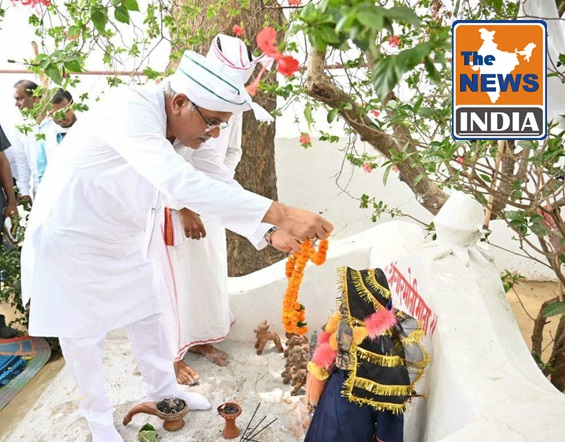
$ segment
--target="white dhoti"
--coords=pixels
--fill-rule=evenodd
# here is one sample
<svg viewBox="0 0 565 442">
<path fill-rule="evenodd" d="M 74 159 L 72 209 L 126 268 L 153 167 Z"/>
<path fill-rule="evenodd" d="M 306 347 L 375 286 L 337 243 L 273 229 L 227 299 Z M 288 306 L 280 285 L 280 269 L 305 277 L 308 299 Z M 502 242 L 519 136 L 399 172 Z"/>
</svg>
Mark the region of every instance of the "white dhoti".
<svg viewBox="0 0 565 442">
<path fill-rule="evenodd" d="M 186 239 L 177 245 L 167 247 L 167 273 L 171 281 L 167 282 L 170 307 L 163 309 L 168 321 L 175 326 L 167 327 L 170 331 L 176 360 L 181 360 L 190 346 L 219 342 L 224 340 L 235 320 L 230 308 L 227 290 L 227 257 L 225 228 L 221 222 L 203 220 L 207 233 L 207 237 L 199 240 Z M 179 231 L 179 227 L 175 225 L 175 233 Z"/>
</svg>

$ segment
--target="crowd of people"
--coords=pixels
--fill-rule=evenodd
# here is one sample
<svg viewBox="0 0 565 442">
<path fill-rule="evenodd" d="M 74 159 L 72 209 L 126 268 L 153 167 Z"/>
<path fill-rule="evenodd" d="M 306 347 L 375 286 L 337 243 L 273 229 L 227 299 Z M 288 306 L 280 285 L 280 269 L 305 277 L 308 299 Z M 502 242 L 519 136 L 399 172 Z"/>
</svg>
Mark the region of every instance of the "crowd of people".
<svg viewBox="0 0 565 442">
<path fill-rule="evenodd" d="M 207 409 L 211 406 L 205 397 L 180 388 L 179 384 L 195 385 L 201 375 L 183 361 L 187 351 L 199 354 L 218 365 L 228 365 L 230 356 L 213 345 L 226 337 L 233 322 L 227 295 L 226 227 L 246 237 L 259 249 L 269 245 L 287 253 L 299 251 L 302 239 L 325 239 L 334 227 L 320 215 L 284 205 L 244 190 L 233 178 L 242 150 L 242 112 L 252 109 L 257 120 L 273 121 L 269 113 L 252 101 L 244 86 L 259 62 L 268 67 L 272 62 L 267 56 L 255 57 L 240 39 L 220 34 L 214 38 L 207 57 L 186 50 L 175 73 L 158 84 L 133 87 L 126 86 L 110 89 L 94 107 L 77 118 L 71 93 L 65 90 L 46 91 L 26 79 L 14 84 L 14 102 L 24 115 L 35 114 L 31 132 L 24 134 L 14 128 L 6 128 L 6 137 L 1 136 L 0 166 L 1 182 L 6 198 L 4 217 L 15 212 L 18 199 L 32 206 L 22 250 L 22 298 L 30 308 L 29 335 L 59 338 L 66 364 L 73 376 L 82 397 L 80 409 L 89 425 L 94 441 L 123 441 L 114 425 L 113 408 L 105 394 L 102 345 L 108 331 L 124 326 L 128 331 L 139 368 L 143 374 L 149 401 L 178 396 L 186 401 L 190 409 Z"/>
</svg>

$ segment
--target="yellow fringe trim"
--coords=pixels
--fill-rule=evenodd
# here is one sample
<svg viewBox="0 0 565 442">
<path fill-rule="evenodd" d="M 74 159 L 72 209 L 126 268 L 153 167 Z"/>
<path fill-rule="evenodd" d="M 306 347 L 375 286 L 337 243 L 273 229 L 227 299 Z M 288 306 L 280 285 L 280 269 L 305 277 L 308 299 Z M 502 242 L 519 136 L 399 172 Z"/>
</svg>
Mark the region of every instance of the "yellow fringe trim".
<svg viewBox="0 0 565 442">
<path fill-rule="evenodd" d="M 355 387 L 377 395 L 386 396 L 412 396 L 414 392 L 413 384 L 407 385 L 388 385 L 380 384 L 371 380 L 355 376 L 351 376 L 344 384 L 348 384 L 348 390 L 350 391 Z"/>
<path fill-rule="evenodd" d="M 406 411 L 408 399 L 402 404 L 386 403 L 376 401 L 365 398 L 354 397 L 351 393 L 347 394 L 343 394 L 343 391 L 342 394 L 349 402 L 355 403 L 359 405 L 369 405 L 380 411 L 391 411 L 394 415 L 404 414 Z"/>
<path fill-rule="evenodd" d="M 313 375 L 314 377 L 320 381 L 326 381 L 329 377 L 330 376 L 328 372 L 325 368 L 321 367 L 314 363 L 315 362 L 310 361 L 307 365 L 307 369 L 309 373 Z"/>
<path fill-rule="evenodd" d="M 377 278 L 375 269 L 373 269 L 369 271 L 368 272 L 369 277 L 367 283 L 373 290 L 378 291 L 381 295 L 387 299 L 390 299 L 391 295 L 391 292 L 379 283 Z"/>
<path fill-rule="evenodd" d="M 412 332 L 404 338 L 401 338 L 401 342 L 407 344 L 419 344 L 423 338 L 423 331 L 420 327 Z"/>
<path fill-rule="evenodd" d="M 405 365 L 405 360 L 400 357 L 396 355 L 390 356 L 377 354 L 364 349 L 357 347 L 357 353 L 359 358 L 384 367 L 399 367 Z"/>
<path fill-rule="evenodd" d="M 377 310 L 378 310 L 384 307 L 373 295 L 365 285 L 362 277 L 360 271 L 353 271 L 351 275 L 351 279 L 354 286 L 357 290 L 362 299 L 363 299 L 370 304 Z"/>
</svg>

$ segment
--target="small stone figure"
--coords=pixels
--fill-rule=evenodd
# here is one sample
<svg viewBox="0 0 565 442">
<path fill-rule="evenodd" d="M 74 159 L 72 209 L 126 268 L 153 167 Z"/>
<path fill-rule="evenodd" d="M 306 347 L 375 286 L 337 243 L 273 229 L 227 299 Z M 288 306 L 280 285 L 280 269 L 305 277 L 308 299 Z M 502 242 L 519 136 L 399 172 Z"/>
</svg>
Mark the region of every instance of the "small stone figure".
<svg viewBox="0 0 565 442">
<path fill-rule="evenodd" d="M 294 334 L 293 334 L 287 342 L 286 347 L 284 351 L 284 356 L 286 359 L 289 355 L 289 352 L 297 346 L 299 346 L 304 350 L 309 350 L 309 346 L 307 337 Z"/>
<path fill-rule="evenodd" d="M 305 368 L 296 369 L 294 366 L 291 370 L 292 376 L 291 384 L 294 388 L 292 390 L 290 394 L 293 396 L 297 395 L 301 388 L 306 384 L 307 374 L 307 369 Z"/>
<path fill-rule="evenodd" d="M 279 352 L 284 353 L 280 338 L 275 332 L 269 331 L 269 326 L 265 320 L 254 329 L 256 336 L 256 341 L 255 346 L 257 355 L 261 355 L 267 342 L 271 340 L 274 342 Z"/>
<path fill-rule="evenodd" d="M 285 366 L 285 369 L 281 374 L 284 384 L 290 384 L 294 387 L 291 392 L 291 395 L 296 396 L 306 381 L 307 373 L 306 369 L 309 357 L 310 347 L 308 340 L 305 336 L 294 335 L 290 336 L 287 335 L 288 340 L 284 355 L 287 359 Z"/>
</svg>

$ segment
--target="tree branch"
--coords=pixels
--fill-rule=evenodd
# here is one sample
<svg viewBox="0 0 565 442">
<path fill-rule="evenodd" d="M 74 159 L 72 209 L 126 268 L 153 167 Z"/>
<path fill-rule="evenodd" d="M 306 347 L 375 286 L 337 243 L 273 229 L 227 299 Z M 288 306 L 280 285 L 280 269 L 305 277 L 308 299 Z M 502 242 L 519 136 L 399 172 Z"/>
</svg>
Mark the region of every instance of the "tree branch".
<svg viewBox="0 0 565 442">
<path fill-rule="evenodd" d="M 310 54 L 308 62 L 306 84 L 308 95 L 324 103 L 333 109 L 338 109 L 341 116 L 351 128 L 357 132 L 363 141 L 367 142 L 388 159 L 392 158 L 392 151 L 409 153 L 416 152 L 415 144 L 408 131 L 395 131 L 396 138 L 388 134 L 376 130 L 371 127 L 372 123 L 368 116 L 363 114 L 355 103 L 355 99 L 340 88 L 325 74 L 324 69 L 325 63 L 324 54 L 313 49 Z M 398 164 L 401 180 L 405 182 L 415 194 L 421 205 L 435 215 L 446 201 L 448 197 L 427 175 L 422 167 L 414 164 L 409 157 L 405 162 Z M 343 108 L 345 103 L 350 103 L 353 107 L 349 110 Z M 422 174 L 423 178 L 415 185 L 414 180 Z"/>
</svg>

